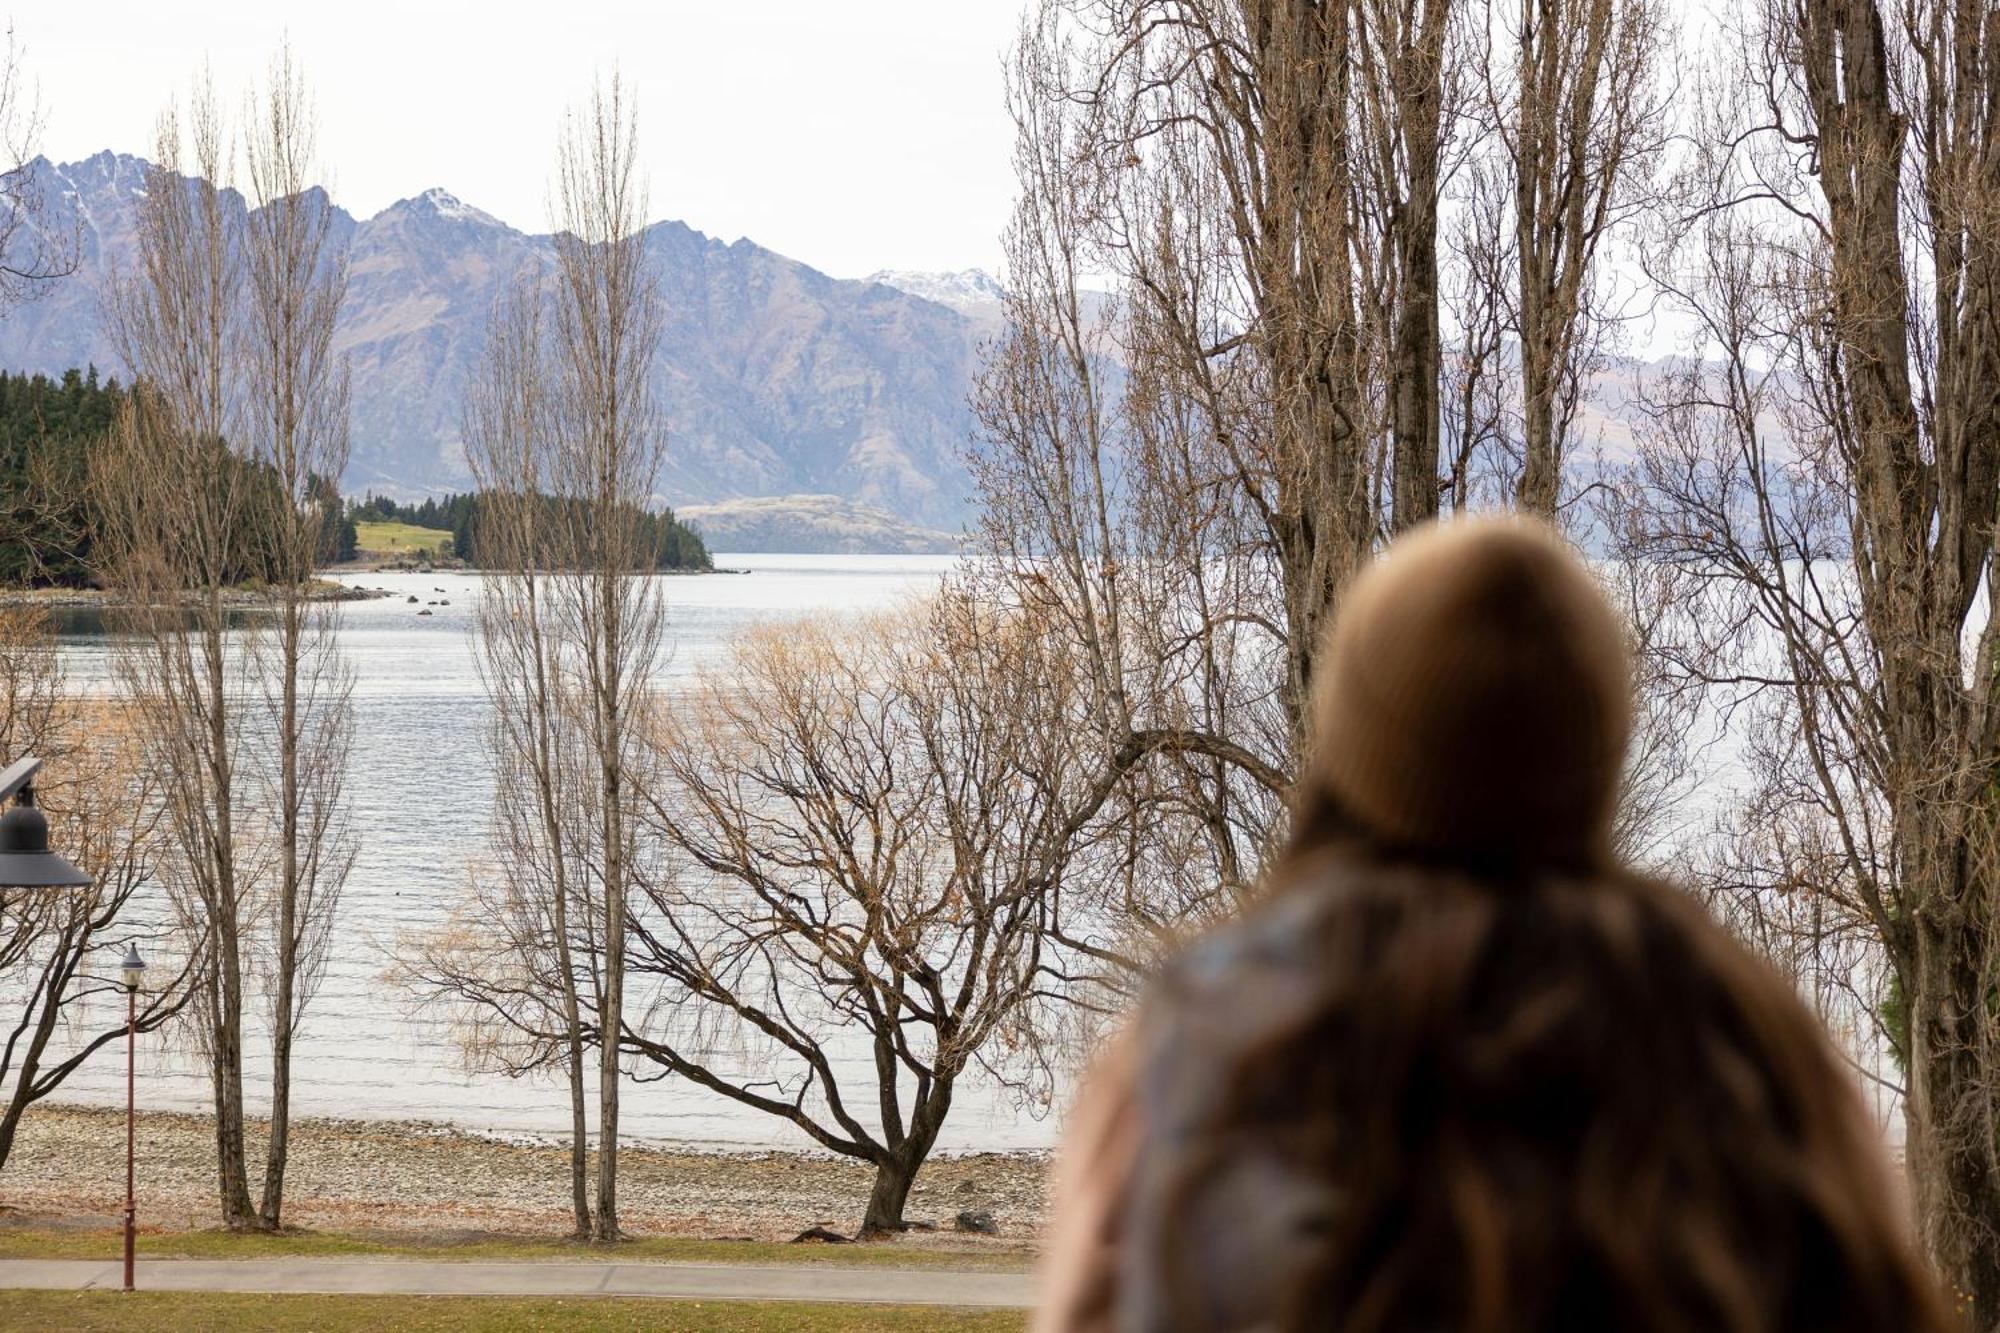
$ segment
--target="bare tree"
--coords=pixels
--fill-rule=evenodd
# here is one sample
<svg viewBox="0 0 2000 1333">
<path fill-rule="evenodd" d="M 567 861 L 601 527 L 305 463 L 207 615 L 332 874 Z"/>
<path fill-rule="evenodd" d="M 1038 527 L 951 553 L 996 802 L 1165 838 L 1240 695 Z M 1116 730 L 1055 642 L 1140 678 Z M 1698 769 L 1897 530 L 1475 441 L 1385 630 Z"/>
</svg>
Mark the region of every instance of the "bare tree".
<svg viewBox="0 0 2000 1333">
<path fill-rule="evenodd" d="M 245 163 L 249 208 L 242 234 L 245 309 L 236 377 L 245 396 L 244 427 L 250 460 L 259 471 L 253 527 L 262 538 L 259 563 L 276 625 L 258 665 L 268 720 L 259 735 L 271 739 L 258 770 L 268 790 L 262 804 L 275 818 L 271 982 L 272 1071 L 270 1133 L 260 1215 L 266 1229 L 280 1227 L 289 1130 L 292 1053 L 300 1022 L 324 967 L 328 934 L 353 852 L 345 837 L 343 789 L 350 735 L 350 676 L 335 642 L 337 608 L 313 594 L 324 525 L 320 483 L 342 475 L 348 455 L 348 375 L 332 343 L 346 281 L 346 253 L 332 241 L 333 206 L 315 180 L 315 124 L 308 90 L 287 49 L 273 61 L 266 87 L 248 103 Z"/>
<path fill-rule="evenodd" d="M 36 754 L 46 763 L 35 785 L 36 802 L 50 815 L 52 843 L 93 878 L 87 889 L 0 890 L 0 994 L 5 996 L 4 1040 L 0 1040 L 0 1169 L 5 1167 L 21 1117 L 34 1103 L 52 1094 L 90 1055 L 126 1032 L 122 1005 L 107 1016 L 94 1012 L 96 1003 L 120 989 L 106 937 L 146 941 L 149 955 L 169 951 L 182 962 L 176 975 L 150 992 L 137 1020 L 141 1031 L 153 1031 L 170 1021 L 195 997 L 201 940 L 165 940 L 159 918 L 135 901 L 149 885 L 159 840 L 159 807 L 152 798 L 155 781 L 140 762 L 138 738 L 118 705 L 81 701 L 68 690 L 53 632 L 38 610 L 0 607 L 0 755 Z"/>
<path fill-rule="evenodd" d="M 488 571 L 479 604 L 478 639 L 482 680 L 494 710 L 490 739 L 495 779 L 493 870 L 477 873 L 467 905 L 440 934 L 416 941 L 403 973 L 426 1002 L 449 1009 L 474 1061 L 518 1076 L 560 1066 L 568 1085 L 571 1116 L 571 1193 L 577 1239 L 589 1239 L 593 1230 L 589 1196 L 586 1043 L 579 970 L 590 951 L 578 948 L 578 913 L 588 909 L 576 886 L 588 872 L 578 858 L 590 840 L 575 829 L 580 815 L 568 796 L 590 777 L 581 760 L 575 676 L 553 583 L 571 573 L 557 565 L 556 513 L 548 487 L 551 461 L 545 378 L 542 285 L 529 273 L 505 288 L 488 321 L 485 355 L 465 408 L 465 438 L 481 498 L 476 534 L 479 562 Z"/>
<path fill-rule="evenodd" d="M 975 392 L 984 436 L 976 457 L 992 596 L 1041 608 L 1071 633 L 1090 688 L 1086 733 L 1102 773 L 1078 817 L 1120 811 L 1130 832 L 1126 860 L 1087 892 L 1073 888 L 1055 934 L 1074 955 L 1099 960 L 1099 982 L 1116 990 L 1189 926 L 1233 909 L 1283 832 L 1286 794 L 1303 749 L 1313 653 L 1339 587 L 1385 533 L 1438 511 L 1441 362 L 1439 208 L 1454 158 L 1462 49 L 1452 4 L 1046 0 L 1024 25 L 1010 72 L 1020 198 L 1008 236 L 1008 323 Z"/>
<path fill-rule="evenodd" d="M 1410 522 L 1436 507 L 1436 198 L 1443 167 L 1446 7 L 1326 5 L 1300 0 L 1045 0 L 1022 31 L 1012 78 L 1022 192 L 1014 250 L 1064 230 L 1059 249 L 1087 260 L 1075 278 L 1109 277 L 1124 301 L 1117 351 L 1133 381 L 1128 405 L 1099 393 L 1096 449 L 1125 452 L 1145 429 L 1169 435 L 1161 444 L 1186 456 L 1199 483 L 1229 490 L 1221 548 L 1276 580 L 1282 596 L 1272 623 L 1285 663 L 1280 697 L 1291 724 L 1290 752 L 1300 748 L 1317 633 L 1345 576 L 1367 557 L 1386 523 L 1381 497 L 1394 490 L 1393 438 L 1402 442 L 1406 486 Z M 1061 313 L 1061 281 L 1041 281 L 1010 312 L 1045 331 Z M 988 382 L 1011 363 L 1003 351 Z M 1400 428 L 1390 400 L 1404 397 Z"/>
<path fill-rule="evenodd" d="M 1131 268 L 1133 318 L 1146 332 L 1130 342 L 1159 354 L 1161 387 L 1175 390 L 1174 412 L 1197 410 L 1193 424 L 1210 440 L 1201 470 L 1220 469 L 1240 491 L 1254 523 L 1252 557 L 1278 579 L 1283 596 L 1279 626 L 1285 665 L 1281 694 L 1296 751 L 1303 743 L 1314 651 L 1340 585 L 1369 553 L 1381 528 L 1384 353 L 1380 312 L 1391 307 L 1387 263 L 1371 223 L 1386 211 L 1363 197 L 1370 145 L 1359 132 L 1354 74 L 1362 56 L 1350 7 L 1297 0 L 1162 0 L 1136 5 L 1088 3 L 1064 6 L 1091 42 L 1083 68 L 1066 71 L 1035 55 L 1058 79 L 1042 95 L 1084 102 L 1094 114 L 1088 126 L 1126 193 L 1110 243 Z"/>
<path fill-rule="evenodd" d="M 1077 957 L 1098 959 L 1102 985 L 1120 989 L 1188 922 L 1227 912 L 1250 882 L 1281 813 L 1301 731 L 1298 686 L 1309 669 L 1290 628 L 1294 612 L 1316 616 L 1342 558 L 1305 530 L 1345 543 L 1350 519 L 1367 530 L 1341 549 L 1358 556 L 1372 539 L 1365 396 L 1355 382 L 1354 280 L 1346 251 L 1298 250 L 1347 236 L 1345 211 L 1283 212 L 1349 170 L 1342 143 L 1285 137 L 1277 171 L 1316 181 L 1272 186 L 1269 241 L 1243 234 L 1233 219 L 1268 215 L 1262 203 L 1232 196 L 1229 181 L 1262 178 L 1264 120 L 1244 106 L 1208 108 L 1202 96 L 1250 98 L 1252 70 L 1215 68 L 1212 87 L 1188 73 L 1184 87 L 1165 76 L 1194 62 L 1245 60 L 1235 8 L 1223 5 L 1129 16 L 1108 6 L 1047 3 L 1024 26 L 1009 78 L 1021 195 L 1008 235 L 1008 320 L 974 394 L 984 439 L 973 460 L 985 512 L 982 536 L 993 601 L 1020 600 L 1071 634 L 1087 691 L 1084 724 L 1072 738 L 1102 765 L 1086 803 L 1126 810 L 1150 835 L 1132 840 L 1130 865 L 1093 886 L 1072 885 L 1066 922 L 1054 927 Z M 1266 32 L 1272 77 L 1285 77 L 1298 45 L 1345 40 L 1321 27 Z M 1337 60 L 1300 74 L 1280 93 L 1300 109 L 1334 93 L 1295 81 L 1346 77 Z M 1356 504 L 1323 524 L 1313 498 L 1333 471 Z M 1266 327 L 1254 299 L 1269 285 L 1284 308 Z M 1219 144 L 1196 128 L 1211 108 L 1231 126 Z M 1302 418 L 1323 424 L 1326 443 L 1306 451 Z M 1110 273 L 1116 293 L 1093 300 L 1088 281 Z M 1311 388 L 1302 402 L 1277 389 L 1288 377 Z M 1288 248 L 1309 271 L 1274 266 Z"/>
<path fill-rule="evenodd" d="M 1454 132 L 1467 89 L 1453 38 L 1462 6 L 1453 0 L 1354 0 L 1351 8 L 1358 104 L 1353 116 L 1357 149 L 1363 163 L 1358 203 L 1375 218 L 1372 229 L 1380 237 L 1387 316 L 1385 379 L 1389 387 L 1390 525 L 1397 532 L 1438 515 L 1441 365 L 1439 221 Z"/>
<path fill-rule="evenodd" d="M 75 273 L 80 258 L 82 218 L 66 229 L 56 229 L 48 215 L 49 192 L 45 181 L 38 179 L 39 143 L 44 121 L 39 102 L 26 82 L 22 48 L 10 21 L 0 53 L 0 155 L 6 165 L 0 168 L 0 312 L 46 294 L 58 279 Z"/>
<path fill-rule="evenodd" d="M 566 574 L 549 585 L 574 680 L 583 735 L 594 765 L 590 781 L 571 797 L 596 817 L 589 863 L 601 915 L 597 1010 L 600 1031 L 615 1034 L 622 1022 L 628 899 L 634 882 L 632 813 L 638 797 L 632 778 L 640 742 L 636 727 L 661 652 L 665 618 L 664 586 L 653 576 L 643 531 L 663 453 L 663 438 L 652 394 L 652 368 L 661 328 L 657 283 L 645 248 L 646 194 L 637 166 L 637 124 L 617 75 L 566 122 L 558 156 L 548 393 L 548 490 L 560 502 L 551 509 L 556 564 Z M 620 1235 L 616 1203 L 620 1054 L 616 1038 L 601 1041 L 595 1238 L 606 1242 Z"/>
<path fill-rule="evenodd" d="M 1443 444 L 1448 467 L 1439 487 L 1450 494 L 1452 513 L 1463 513 L 1476 503 L 1493 504 L 1515 495 L 1521 468 L 1513 436 L 1519 420 L 1517 401 L 1519 359 L 1512 335 L 1517 256 L 1509 224 L 1511 189 L 1504 166 L 1491 152 L 1477 152 L 1457 177 L 1442 301 L 1451 329 L 1443 362 Z"/>
<path fill-rule="evenodd" d="M 524 283 L 489 324 L 488 369 L 472 408 L 476 471 L 486 498 L 479 525 L 482 563 L 493 572 L 482 599 L 480 629 L 487 685 L 495 707 L 496 808 L 507 827 L 508 860 L 524 882 L 536 886 L 537 917 L 547 917 L 536 948 L 514 950 L 528 957 L 547 955 L 560 1004 L 561 1048 L 570 1095 L 572 1201 L 578 1238 L 588 1238 L 593 1230 L 587 1188 L 585 1042 L 570 914 L 574 904 L 568 809 L 562 794 L 572 787 L 577 766 L 575 710 L 566 693 L 569 679 L 557 627 L 552 624 L 550 513 L 545 499 L 546 433 L 542 371 L 541 290 Z"/>
<path fill-rule="evenodd" d="M 558 159 L 553 272 L 523 275 L 493 310 L 482 372 L 466 404 L 469 454 L 482 488 L 475 540 L 492 575 L 479 622 L 482 672 L 495 712 L 496 811 L 502 823 L 492 870 L 477 868 L 468 905 L 443 931 L 406 947 L 401 973 L 422 1002 L 450 1012 L 474 1061 L 519 1074 L 560 1067 L 570 1083 L 572 1205 L 579 1233 L 605 1242 L 619 1238 L 616 1186 L 621 1055 L 629 903 L 640 878 L 637 818 L 647 756 L 643 726 L 664 647 L 665 601 L 647 528 L 664 444 L 650 384 L 661 324 L 656 282 L 646 250 L 635 118 L 616 77 L 566 121 Z M 594 1210 L 586 1192 L 585 1049 L 598 1046 L 598 1153 Z M 502 929 L 499 941 L 479 939 L 463 926 L 468 917 Z"/>
<path fill-rule="evenodd" d="M 210 1061 L 215 1104 L 218 1184 L 223 1224 L 236 1229 L 259 1225 L 248 1191 L 244 1144 L 242 1018 L 255 871 L 241 752 L 251 685 L 243 654 L 231 643 L 232 621 L 226 590 L 253 568 L 253 469 L 230 438 L 238 423 L 232 362 L 241 316 L 240 209 L 225 187 L 230 154 L 212 91 L 204 80 L 189 105 L 186 126 L 172 108 L 161 117 L 145 200 L 140 205 L 135 270 L 118 281 L 107 311 L 109 325 L 134 379 L 120 427 L 93 460 L 92 483 L 104 521 L 98 552 L 106 579 L 131 609 L 119 667 L 148 743 L 147 766 L 163 778 L 162 798 L 176 854 L 161 864 L 162 875 L 193 930 L 208 939 L 199 1030 Z"/>
<path fill-rule="evenodd" d="M 1561 498 L 1560 483 L 1577 410 L 1601 364 L 1603 341 L 1615 322 L 1600 260 L 1607 239 L 1635 213 L 1667 134 L 1665 90 L 1659 82 L 1665 18 L 1655 0 L 1519 0 L 1516 8 L 1498 13 L 1490 0 L 1485 30 L 1495 43 L 1511 46 L 1514 59 L 1488 59 L 1487 98 L 1511 176 L 1517 295 L 1512 315 L 1520 361 L 1523 457 L 1516 496 L 1522 509 L 1554 518 Z"/>
<path fill-rule="evenodd" d="M 1741 63 L 1697 101 L 1713 113 L 1695 136 L 1676 219 L 1649 267 L 1695 328 L 1688 358 L 1650 388 L 1655 412 L 1632 493 L 1638 549 L 1685 575 L 1692 614 L 1666 650 L 1729 709 L 1755 787 L 1716 875 L 1748 931 L 1806 972 L 1809 992 L 1877 1030 L 1902 1069 L 1908 1159 L 1927 1242 L 1979 1329 L 2000 1327 L 2000 1141 L 1996 1141 L 1996 849 L 2000 818 L 1991 777 L 2000 747 L 1993 667 L 2000 629 L 1989 608 L 2000 461 L 2000 345 L 1994 338 L 1993 266 L 2000 261 L 1991 23 L 1987 14 L 1928 2 L 1885 9 L 1867 0 L 1765 5 L 1730 43 Z"/>
<path fill-rule="evenodd" d="M 1073 787 L 1089 778 L 1061 729 L 1044 725 L 1048 692 L 1074 677 L 1061 636 L 1048 635 L 1033 612 L 996 611 L 962 592 L 948 591 L 934 604 L 852 626 L 807 621 L 750 632 L 656 717 L 659 783 L 648 791 L 648 829 L 663 845 L 665 873 L 651 882 L 634 920 L 633 973 L 657 983 L 623 1030 L 624 1047 L 672 1074 L 791 1124 L 824 1148 L 874 1165 L 875 1181 L 860 1226 L 864 1236 L 901 1230 L 908 1192 L 945 1123 L 961 1078 L 997 1051 L 1044 993 L 1048 961 L 1042 925 L 1053 889 L 1090 836 L 1072 822 Z"/>
<path fill-rule="evenodd" d="M 1043 0 L 1024 23 L 1009 71 L 1019 197 L 1007 237 L 1007 320 L 976 385 L 983 597 L 1032 609 L 1069 638 L 1080 677 L 1071 741 L 1097 778 L 1076 788 L 1072 819 L 1121 827 L 1121 852 L 1080 861 L 1051 900 L 1045 935 L 1078 1010 L 1061 1017 L 1087 1037 L 1092 1015 L 1114 1011 L 1163 950 L 1243 903 L 1286 831 L 1291 784 L 1311 742 L 1305 722 L 1315 653 L 1345 580 L 1395 531 L 1437 514 L 1446 489 L 1453 509 L 1515 502 L 1523 466 L 1519 434 L 1525 374 L 1518 330 L 1526 241 L 1561 289 L 1538 304 L 1560 373 L 1583 385 L 1610 320 L 1599 256 L 1631 218 L 1661 133 L 1653 10 L 1612 6 L 1600 23 L 1616 59 L 1641 61 L 1609 75 L 1594 47 L 1585 73 L 1572 51 L 1537 111 L 1536 202 L 1563 193 L 1563 207 L 1524 234 L 1515 224 L 1520 181 L 1499 122 L 1519 109 L 1506 69 L 1491 72 L 1490 10 L 1474 5 L 1274 0 Z M 1688 694 L 1663 689 L 1649 706 L 1620 840 L 1636 852 L 1663 852 L 1689 777 Z M 1634 612 L 1657 613 L 1661 589 L 1635 568 L 1611 569 Z M 1563 233 L 1572 191 L 1583 192 L 1588 236 Z M 1568 442 L 1574 401 L 1557 423 Z"/>
</svg>

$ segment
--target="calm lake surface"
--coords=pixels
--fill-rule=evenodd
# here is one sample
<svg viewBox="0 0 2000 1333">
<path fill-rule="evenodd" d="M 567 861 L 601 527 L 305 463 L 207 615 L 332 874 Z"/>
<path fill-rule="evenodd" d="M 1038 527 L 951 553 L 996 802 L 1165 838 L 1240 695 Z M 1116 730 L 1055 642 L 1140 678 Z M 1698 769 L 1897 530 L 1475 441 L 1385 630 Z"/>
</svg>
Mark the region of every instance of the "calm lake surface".
<svg viewBox="0 0 2000 1333">
<path fill-rule="evenodd" d="M 484 854 L 492 796 L 486 753 L 487 703 L 476 671 L 472 633 L 482 581 L 479 575 L 366 573 L 343 576 L 342 582 L 392 590 L 393 597 L 343 604 L 340 639 L 354 674 L 354 744 L 348 786 L 356 860 L 340 904 L 330 965 L 306 1018 L 294 1061 L 294 1115 L 435 1121 L 483 1132 L 554 1135 L 568 1129 L 567 1091 L 562 1082 L 468 1073 L 450 1036 L 437 1021 L 413 1016 L 408 999 L 386 979 L 397 938 L 437 924 L 462 900 L 466 867 Z M 932 589 L 952 564 L 951 557 L 724 555 L 716 563 L 749 573 L 674 577 L 670 584 L 668 684 L 716 654 L 736 632 L 755 624 L 807 615 L 852 614 L 883 608 Z M 806 1138 L 781 1122 L 679 1081 L 627 1084 L 621 1115 L 624 1132 L 634 1139 L 741 1147 L 807 1148 Z M 1020 1109 L 1003 1089 L 962 1084 L 940 1147 L 951 1152 L 1049 1147 L 1056 1125 Z M 141 1043 L 140 1102 L 153 1109 L 207 1110 L 213 1105 L 199 1056 L 167 1048 L 157 1036 Z M 123 1104 L 123 1043 L 102 1050 L 64 1085 L 59 1100 Z M 66 635 L 65 658 L 74 683 L 85 688 L 111 688 L 111 645 L 99 635 Z M 246 1096 L 260 1114 L 269 1068 L 254 1057 L 267 1042 L 261 1031 L 251 1041 Z M 451 602 L 422 618 L 407 597 Z"/>
</svg>

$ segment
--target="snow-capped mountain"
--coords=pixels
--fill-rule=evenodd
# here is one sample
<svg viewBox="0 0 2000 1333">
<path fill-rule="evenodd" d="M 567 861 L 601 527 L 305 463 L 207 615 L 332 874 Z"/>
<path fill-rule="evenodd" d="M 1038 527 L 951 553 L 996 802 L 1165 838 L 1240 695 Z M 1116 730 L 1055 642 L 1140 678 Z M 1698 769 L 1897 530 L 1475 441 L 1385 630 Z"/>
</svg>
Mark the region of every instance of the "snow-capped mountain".
<svg viewBox="0 0 2000 1333">
<path fill-rule="evenodd" d="M 879 509 L 906 523 L 956 531 L 964 519 L 971 489 L 964 461 L 973 426 L 967 402 L 982 322 L 952 307 L 879 282 L 838 280 L 744 240 L 727 245 L 676 221 L 661 221 L 645 233 L 660 279 L 664 320 L 658 382 L 669 436 L 661 498 L 677 506 L 787 495 L 830 496 Z M 348 248 L 349 286 L 336 338 L 352 369 L 352 455 L 345 486 L 409 493 L 468 484 L 460 428 L 463 389 L 483 349 L 486 318 L 500 286 L 524 268 L 550 262 L 550 238 L 517 231 L 442 189 L 430 189 L 360 221 L 335 208 L 333 239 Z M 131 267 L 138 207 L 149 182 L 144 160 L 106 152 L 79 162 L 31 164 L 46 203 L 41 225 L 82 237 L 80 272 L 0 320 L 0 368 L 54 373 L 88 363 L 123 374 L 100 318 L 101 291 L 111 270 Z"/>
<path fill-rule="evenodd" d="M 994 275 L 985 269 L 973 268 L 951 272 L 932 272 L 908 270 L 882 270 L 869 275 L 863 282 L 877 283 L 957 311 L 971 321 L 981 342 L 988 342 L 1003 333 L 1007 320 L 1006 289 Z M 1082 318 L 1102 337 L 1102 348 L 1113 358 L 1117 355 L 1109 339 L 1106 323 L 1115 312 L 1113 297 L 1106 291 L 1087 289 L 1078 292 Z"/>
<path fill-rule="evenodd" d="M 972 268 L 954 272 L 929 272 L 898 270 L 882 270 L 869 275 L 864 281 L 881 284 L 980 318 L 996 314 L 1005 297 L 1005 290 L 995 277 L 984 269 Z"/>
<path fill-rule="evenodd" d="M 466 204 L 442 187 L 432 187 L 412 199 L 400 201 L 400 204 L 418 208 L 427 208 L 441 218 L 495 227 L 503 225 L 493 216 Z"/>
</svg>

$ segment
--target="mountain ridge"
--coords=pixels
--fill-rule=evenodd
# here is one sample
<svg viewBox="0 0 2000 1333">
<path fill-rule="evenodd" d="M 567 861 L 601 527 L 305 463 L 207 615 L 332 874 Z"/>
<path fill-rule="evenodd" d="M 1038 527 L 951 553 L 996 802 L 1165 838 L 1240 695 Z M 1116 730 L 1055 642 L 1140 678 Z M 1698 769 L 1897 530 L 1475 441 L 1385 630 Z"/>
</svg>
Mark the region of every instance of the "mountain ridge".
<svg viewBox="0 0 2000 1333">
<path fill-rule="evenodd" d="M 658 499 L 677 507 L 794 495 L 830 495 L 922 528 L 956 530 L 969 516 L 971 485 L 964 458 L 975 426 L 967 403 L 983 322 L 932 299 L 880 282 L 834 278 L 746 239 L 726 242 L 667 218 L 644 229 L 661 282 L 663 330 L 657 383 L 668 443 Z M 479 360 L 492 299 L 515 273 L 552 262 L 553 238 L 513 228 L 441 186 L 432 186 L 359 220 L 335 204 L 334 239 L 347 248 L 350 280 L 335 344 L 348 356 L 352 374 L 352 450 L 344 486 L 413 496 L 463 488 L 469 478 L 459 426 L 463 389 Z M 98 314 L 107 277 L 135 254 L 137 215 L 150 170 L 144 158 L 106 151 L 66 164 L 39 158 L 28 167 L 43 194 L 42 226 L 79 230 L 80 272 L 0 321 L 0 368 L 51 373 L 89 364 L 124 373 Z"/>
</svg>

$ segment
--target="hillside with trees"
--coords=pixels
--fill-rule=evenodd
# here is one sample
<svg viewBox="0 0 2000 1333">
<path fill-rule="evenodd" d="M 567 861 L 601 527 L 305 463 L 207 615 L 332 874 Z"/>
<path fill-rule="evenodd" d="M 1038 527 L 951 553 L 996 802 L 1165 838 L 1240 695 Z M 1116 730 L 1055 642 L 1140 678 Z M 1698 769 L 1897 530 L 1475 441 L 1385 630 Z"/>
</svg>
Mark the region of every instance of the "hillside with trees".
<svg viewBox="0 0 2000 1333">
<path fill-rule="evenodd" d="M 105 453 L 130 396 L 115 378 L 105 378 L 93 367 L 66 370 L 60 377 L 0 373 L 0 588 L 88 588 L 101 583 L 97 541 L 105 518 L 90 477 L 93 459 Z M 216 481 L 256 498 L 233 523 L 228 574 L 232 582 L 268 578 L 277 479 L 268 464 L 223 448 L 210 461 L 210 471 L 237 475 L 235 481 Z M 344 514 L 336 486 L 317 473 L 306 480 L 301 512 L 316 531 L 315 557 L 322 565 L 355 557 L 353 525 Z"/>
<path fill-rule="evenodd" d="M 94 366 L 83 370 L 69 369 L 58 378 L 0 372 L 0 585 L 16 587 L 83 586 L 89 584 L 93 524 L 87 494 L 88 449 L 110 431 L 126 395 L 115 379 L 102 379 Z"/>
<path fill-rule="evenodd" d="M 490 541 L 482 539 L 482 526 L 494 503 L 488 491 L 470 491 L 408 503 L 370 493 L 348 509 L 347 522 L 397 523 L 451 533 L 451 555 L 481 568 L 495 563 Z M 700 571 L 713 569 L 712 559 L 700 534 L 666 510 L 656 511 L 633 505 L 630 519 L 637 527 L 640 568 L 657 571 Z M 540 497 L 546 522 L 588 521 L 574 505 L 551 497 Z"/>
</svg>

